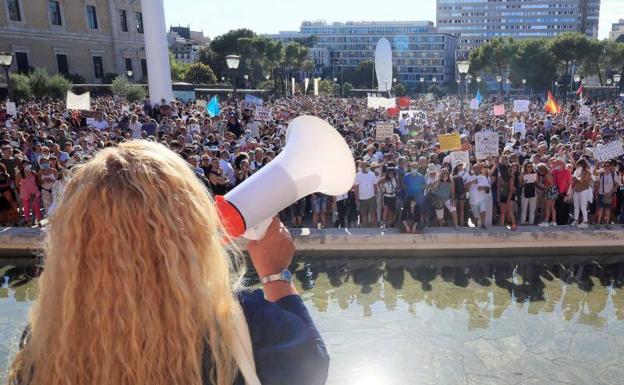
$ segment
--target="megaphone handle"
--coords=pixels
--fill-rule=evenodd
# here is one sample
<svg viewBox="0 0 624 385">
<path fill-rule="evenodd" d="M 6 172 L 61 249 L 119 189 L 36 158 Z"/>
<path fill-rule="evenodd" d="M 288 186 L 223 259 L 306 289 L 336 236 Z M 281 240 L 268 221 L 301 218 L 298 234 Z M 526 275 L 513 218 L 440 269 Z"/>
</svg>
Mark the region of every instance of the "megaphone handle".
<svg viewBox="0 0 624 385">
<path fill-rule="evenodd" d="M 251 228 L 247 229 L 243 236 L 244 237 L 250 240 L 256 240 L 254 241 L 261 240 L 265 236 L 268 229 L 272 222 L 272 218 L 267 218 L 255 226 Z"/>
</svg>

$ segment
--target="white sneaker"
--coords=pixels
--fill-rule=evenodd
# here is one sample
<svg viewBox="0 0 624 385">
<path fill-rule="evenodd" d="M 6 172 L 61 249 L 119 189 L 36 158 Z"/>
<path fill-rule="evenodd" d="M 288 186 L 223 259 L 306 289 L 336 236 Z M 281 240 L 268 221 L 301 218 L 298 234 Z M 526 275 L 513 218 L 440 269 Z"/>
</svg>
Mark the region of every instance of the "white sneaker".
<svg viewBox="0 0 624 385">
<path fill-rule="evenodd" d="M 550 225 L 552 227 L 557 227 L 558 226 L 556 222 L 551 222 Z"/>
<path fill-rule="evenodd" d="M 570 226 L 575 227 L 578 225 L 577 221 L 573 221 Z"/>
<path fill-rule="evenodd" d="M 577 227 L 580 229 L 587 229 L 589 226 L 587 222 L 579 224 L 578 225 Z"/>
<path fill-rule="evenodd" d="M 549 223 L 547 222 L 541 222 L 543 223 L 539 223 L 538 226 L 541 227 L 549 227 Z"/>
</svg>

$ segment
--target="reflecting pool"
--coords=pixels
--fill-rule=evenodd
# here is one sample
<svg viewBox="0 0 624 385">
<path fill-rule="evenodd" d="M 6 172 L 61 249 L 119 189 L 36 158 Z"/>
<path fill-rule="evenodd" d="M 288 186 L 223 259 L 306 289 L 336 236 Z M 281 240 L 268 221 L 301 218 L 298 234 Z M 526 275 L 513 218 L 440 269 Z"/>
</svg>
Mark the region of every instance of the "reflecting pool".
<svg viewBox="0 0 624 385">
<path fill-rule="evenodd" d="M 329 384 L 342 385 L 467 384 L 472 385 L 497 384 L 598 384 L 621 385 L 624 380 L 624 263 L 541 264 L 473 264 L 462 266 L 424 265 L 422 261 L 401 259 L 316 258 L 300 260 L 292 265 L 297 286 L 320 330 L 332 357 Z M 36 294 L 35 286 L 38 268 L 5 264 L 0 270 L 0 328 L 0 384 L 10 355 L 15 351 L 19 336 L 25 324 L 28 309 Z M 248 284 L 253 285 L 257 280 L 253 273 L 248 273 Z"/>
</svg>

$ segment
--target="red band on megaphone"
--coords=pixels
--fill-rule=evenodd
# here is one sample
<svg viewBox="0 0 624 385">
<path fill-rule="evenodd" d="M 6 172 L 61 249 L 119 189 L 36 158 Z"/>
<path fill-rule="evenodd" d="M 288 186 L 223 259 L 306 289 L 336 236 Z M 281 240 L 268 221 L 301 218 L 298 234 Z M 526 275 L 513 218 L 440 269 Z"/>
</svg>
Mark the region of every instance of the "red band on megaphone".
<svg viewBox="0 0 624 385">
<path fill-rule="evenodd" d="M 229 202 L 222 196 L 216 196 L 215 199 L 216 207 L 218 211 L 221 221 L 227 232 L 232 238 L 236 238 L 242 235 L 246 230 L 245 220 L 237 208 Z"/>
</svg>

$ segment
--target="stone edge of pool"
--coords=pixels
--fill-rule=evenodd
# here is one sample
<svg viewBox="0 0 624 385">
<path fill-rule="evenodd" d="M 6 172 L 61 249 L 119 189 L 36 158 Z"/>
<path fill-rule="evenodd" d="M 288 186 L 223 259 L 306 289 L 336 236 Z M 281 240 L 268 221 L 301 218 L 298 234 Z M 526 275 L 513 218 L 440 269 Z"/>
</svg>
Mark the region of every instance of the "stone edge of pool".
<svg viewBox="0 0 624 385">
<path fill-rule="evenodd" d="M 299 255 L 328 256 L 343 255 L 381 257 L 385 256 L 400 257 L 475 257 L 481 258 L 506 256 L 523 257 L 536 257 L 574 255 L 596 256 L 613 255 L 624 255 L 624 229 L 621 227 L 581 230 L 566 226 L 554 228 L 543 228 L 533 226 L 521 228 L 513 232 L 505 228 L 495 227 L 486 231 L 472 228 L 463 228 L 459 230 L 440 228 L 428 228 L 421 234 L 402 234 L 396 229 L 299 229 L 291 229 Z M 27 255 L 34 255 L 41 250 L 45 230 L 38 228 L 9 227 L 0 229 L 0 257 L 23 257 Z M 243 249 L 246 241 L 240 240 L 238 245 Z"/>
</svg>

